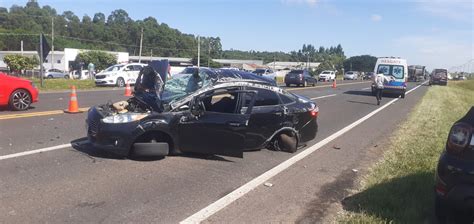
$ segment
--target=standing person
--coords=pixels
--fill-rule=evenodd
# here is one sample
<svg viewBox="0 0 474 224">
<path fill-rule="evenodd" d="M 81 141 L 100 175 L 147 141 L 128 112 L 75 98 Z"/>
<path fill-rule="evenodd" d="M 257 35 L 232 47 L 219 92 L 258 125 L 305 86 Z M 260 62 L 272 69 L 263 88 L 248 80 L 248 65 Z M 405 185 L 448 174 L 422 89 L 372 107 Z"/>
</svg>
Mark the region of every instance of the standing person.
<svg viewBox="0 0 474 224">
<path fill-rule="evenodd" d="M 374 79 L 375 89 L 375 94 L 377 101 L 377 105 L 380 105 L 381 99 L 382 101 L 382 96 L 384 87 L 384 83 L 392 81 L 389 79 L 384 75 L 385 74 L 380 72 L 376 74 Z M 392 77 L 391 77 L 392 79 L 394 78 Z"/>
</svg>

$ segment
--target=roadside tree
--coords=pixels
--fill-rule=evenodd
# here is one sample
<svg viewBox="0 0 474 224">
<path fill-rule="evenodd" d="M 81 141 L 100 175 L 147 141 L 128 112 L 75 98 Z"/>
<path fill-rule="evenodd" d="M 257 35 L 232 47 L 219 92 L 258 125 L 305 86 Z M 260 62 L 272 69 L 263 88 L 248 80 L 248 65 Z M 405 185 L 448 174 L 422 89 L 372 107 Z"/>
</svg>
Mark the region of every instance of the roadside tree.
<svg viewBox="0 0 474 224">
<path fill-rule="evenodd" d="M 86 66 L 91 63 L 95 65 L 96 70 L 100 71 L 105 69 L 110 66 L 114 64 L 116 64 L 116 57 L 112 54 L 100 51 L 86 51 L 78 54 L 75 60 L 75 64 L 81 64 L 85 66 Z"/>
</svg>

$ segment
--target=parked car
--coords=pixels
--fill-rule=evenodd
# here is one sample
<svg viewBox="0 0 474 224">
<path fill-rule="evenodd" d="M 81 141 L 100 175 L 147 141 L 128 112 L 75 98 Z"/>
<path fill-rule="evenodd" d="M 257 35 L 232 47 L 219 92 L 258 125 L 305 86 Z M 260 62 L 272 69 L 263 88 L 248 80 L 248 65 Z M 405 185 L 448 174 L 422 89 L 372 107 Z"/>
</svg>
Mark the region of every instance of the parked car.
<svg viewBox="0 0 474 224">
<path fill-rule="evenodd" d="M 90 141 L 96 147 L 123 156 L 133 155 L 162 156 L 189 152 L 237 157 L 243 157 L 243 150 L 253 150 L 268 147 L 291 152 L 295 152 L 300 145 L 315 138 L 317 130 L 317 118 L 319 109 L 316 104 L 307 98 L 290 93 L 250 73 L 232 71 L 216 70 L 214 74 L 199 73 L 200 88 L 193 92 L 187 91 L 190 82 L 195 82 L 191 75 L 170 79 L 161 94 L 164 111 L 160 112 L 153 110 L 151 105 L 139 97 L 140 93 L 127 101 L 124 114 L 111 104 L 95 106 L 88 111 L 87 124 L 87 134 Z"/>
<path fill-rule="evenodd" d="M 58 78 L 62 78 L 69 79 L 70 77 L 68 73 L 64 71 L 62 71 L 58 69 L 49 69 L 44 73 L 44 77 L 49 79 Z"/>
<path fill-rule="evenodd" d="M 326 70 L 328 71 L 324 71 L 319 74 L 318 82 L 319 81 L 331 81 L 336 79 L 336 75 L 335 71 L 334 71 Z"/>
<path fill-rule="evenodd" d="M 88 70 L 75 70 L 71 72 L 72 77 L 75 79 L 81 80 L 90 79 L 89 72 Z"/>
<path fill-rule="evenodd" d="M 0 73 L 0 106 L 8 106 L 10 109 L 18 111 L 25 110 L 29 108 L 31 104 L 38 101 L 38 89 L 34 86 L 32 81 Z"/>
<path fill-rule="evenodd" d="M 349 71 L 345 72 L 345 73 L 343 77 L 344 80 L 357 80 L 359 76 L 359 73 L 355 71 Z"/>
<path fill-rule="evenodd" d="M 376 73 L 372 72 L 368 72 L 363 76 L 363 80 L 372 80 L 374 78 L 374 74 Z"/>
<path fill-rule="evenodd" d="M 305 70 L 293 70 L 291 71 L 287 74 L 286 75 L 284 80 L 287 87 L 291 85 L 301 86 L 305 87 L 309 85 L 310 83 L 313 87 L 317 84 L 317 80 L 312 76 L 310 74 L 308 70 L 304 69 Z"/>
<path fill-rule="evenodd" d="M 435 178 L 435 213 L 441 224 L 445 222 L 448 216 L 460 217 L 464 219 L 470 219 L 466 223 L 474 223 L 474 135 L 474 107 L 471 107 L 468 113 L 461 119 L 454 123 L 449 133 L 445 149 L 442 153 L 438 163 Z M 461 216 L 468 215 L 466 218 Z"/>
<path fill-rule="evenodd" d="M 261 76 L 265 76 L 266 77 L 274 80 L 276 79 L 276 75 L 277 75 L 273 70 L 269 69 L 256 69 L 256 70 L 251 73 L 253 73 Z"/>
<path fill-rule="evenodd" d="M 114 65 L 95 75 L 95 82 L 97 86 L 113 86 L 124 87 L 127 82 L 132 85 L 135 84 L 137 78 L 140 71 L 147 64 L 133 63 L 127 64 L 120 64 Z"/>
<path fill-rule="evenodd" d="M 430 78 L 429 85 L 437 84 L 441 85 L 445 85 L 446 86 L 448 81 L 447 74 L 448 74 L 447 69 L 434 69 L 432 73 Z"/>
</svg>

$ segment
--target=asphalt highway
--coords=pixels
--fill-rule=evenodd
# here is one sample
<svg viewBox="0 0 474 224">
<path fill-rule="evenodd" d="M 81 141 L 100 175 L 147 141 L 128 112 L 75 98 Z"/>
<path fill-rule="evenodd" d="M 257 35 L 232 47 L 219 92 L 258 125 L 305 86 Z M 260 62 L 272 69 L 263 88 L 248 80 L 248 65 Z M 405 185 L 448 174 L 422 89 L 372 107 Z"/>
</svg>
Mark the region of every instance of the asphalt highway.
<svg viewBox="0 0 474 224">
<path fill-rule="evenodd" d="M 217 200 L 295 155 L 267 150 L 244 153 L 244 159 L 215 156 L 190 155 L 169 157 L 164 159 L 134 160 L 116 158 L 92 148 L 85 140 L 85 114 L 64 114 L 56 111 L 67 108 L 69 92 L 40 94 L 40 102 L 34 105 L 33 109 L 23 112 L 0 111 L 0 157 L 60 145 L 65 145 L 56 150 L 5 159 L 0 159 L 0 222 L 11 223 L 103 223 L 177 223 L 189 217 Z M 421 86 L 402 99 L 398 100 L 356 127 L 269 180 L 273 187 L 259 186 L 206 220 L 215 223 L 257 223 L 306 221 L 315 222 L 320 214 L 320 207 L 324 207 L 325 189 L 340 178 L 354 179 L 350 171 L 362 163 L 367 155 L 365 149 L 382 136 L 389 135 L 406 116 L 423 95 L 427 87 Z M 370 95 L 370 82 L 344 81 L 335 90 L 326 82 L 315 87 L 299 88 L 286 88 L 295 93 L 311 98 L 321 107 L 318 119 L 319 127 L 317 138 L 295 154 L 301 152 L 377 109 L 375 97 Z M 79 107 L 89 107 L 96 104 L 124 99 L 123 90 L 78 92 Z M 382 102 L 382 106 L 395 97 L 385 97 Z M 409 83 L 410 90 L 420 83 Z M 13 117 L 20 113 L 23 117 Z"/>
</svg>

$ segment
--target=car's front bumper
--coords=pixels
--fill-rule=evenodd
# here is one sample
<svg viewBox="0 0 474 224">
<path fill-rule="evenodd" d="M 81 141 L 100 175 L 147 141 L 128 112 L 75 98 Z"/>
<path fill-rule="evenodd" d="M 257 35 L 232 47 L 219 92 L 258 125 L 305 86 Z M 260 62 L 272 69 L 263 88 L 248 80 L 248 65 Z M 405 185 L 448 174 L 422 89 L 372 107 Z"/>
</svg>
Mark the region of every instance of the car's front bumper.
<svg viewBox="0 0 474 224">
<path fill-rule="evenodd" d="M 112 79 L 96 79 L 95 82 L 96 85 L 100 86 L 104 86 L 115 85 L 116 83 L 116 81 Z"/>
<path fill-rule="evenodd" d="M 88 112 L 88 116 L 86 122 L 87 135 L 88 139 L 93 146 L 100 149 L 122 156 L 128 156 L 135 137 L 139 133 L 135 133 L 139 122 L 133 122 L 116 124 L 106 123 L 102 121 L 103 116 L 99 113 L 95 107 L 92 107 Z"/>
</svg>

